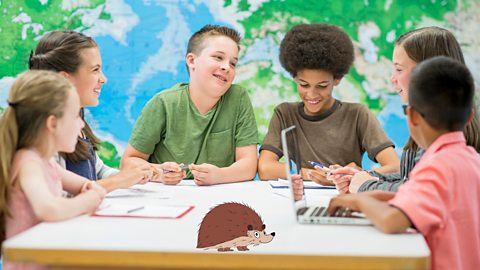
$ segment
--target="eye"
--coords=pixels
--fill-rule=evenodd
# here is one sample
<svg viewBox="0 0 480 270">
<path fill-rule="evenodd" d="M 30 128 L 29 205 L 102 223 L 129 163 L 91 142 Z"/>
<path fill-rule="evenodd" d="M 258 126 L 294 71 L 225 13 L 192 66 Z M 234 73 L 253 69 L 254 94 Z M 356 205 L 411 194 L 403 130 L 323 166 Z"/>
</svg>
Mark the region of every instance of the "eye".
<svg viewBox="0 0 480 270">
<path fill-rule="evenodd" d="M 237 63 L 231 62 L 230 64 L 234 69 L 236 67 Z"/>
<path fill-rule="evenodd" d="M 221 56 L 216 55 L 212 57 L 215 58 L 213 59 L 220 61 L 224 58 Z"/>
<path fill-rule="evenodd" d="M 255 232 L 254 235 L 256 238 L 259 238 L 260 236 L 259 232 Z"/>
</svg>

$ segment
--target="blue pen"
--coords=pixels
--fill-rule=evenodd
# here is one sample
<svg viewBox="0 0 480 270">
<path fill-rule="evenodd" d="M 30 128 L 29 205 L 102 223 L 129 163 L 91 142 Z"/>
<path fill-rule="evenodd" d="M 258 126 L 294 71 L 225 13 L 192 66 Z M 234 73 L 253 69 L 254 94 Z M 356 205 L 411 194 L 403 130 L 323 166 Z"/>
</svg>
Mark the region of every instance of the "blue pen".
<svg viewBox="0 0 480 270">
<path fill-rule="evenodd" d="M 320 164 L 316 162 L 312 161 L 308 161 L 311 165 L 320 167 L 321 168 L 326 168 L 326 166 L 322 164 Z"/>
</svg>

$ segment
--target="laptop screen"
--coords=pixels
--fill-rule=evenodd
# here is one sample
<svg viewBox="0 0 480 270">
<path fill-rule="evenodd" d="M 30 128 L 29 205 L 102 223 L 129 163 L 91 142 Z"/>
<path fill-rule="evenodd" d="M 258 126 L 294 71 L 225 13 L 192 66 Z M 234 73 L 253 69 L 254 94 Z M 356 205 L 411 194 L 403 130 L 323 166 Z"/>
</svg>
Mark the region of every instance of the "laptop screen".
<svg viewBox="0 0 480 270">
<path fill-rule="evenodd" d="M 294 205 L 294 213 L 296 217 L 300 209 L 306 207 L 306 199 L 304 190 L 299 191 L 295 191 L 292 186 L 292 157 L 294 162 L 296 166 L 296 173 L 300 175 L 301 166 L 299 149 L 298 144 L 296 137 L 296 126 L 293 125 L 281 131 L 281 138 L 283 153 L 285 158 L 287 182 L 291 191 L 292 200 Z"/>
</svg>

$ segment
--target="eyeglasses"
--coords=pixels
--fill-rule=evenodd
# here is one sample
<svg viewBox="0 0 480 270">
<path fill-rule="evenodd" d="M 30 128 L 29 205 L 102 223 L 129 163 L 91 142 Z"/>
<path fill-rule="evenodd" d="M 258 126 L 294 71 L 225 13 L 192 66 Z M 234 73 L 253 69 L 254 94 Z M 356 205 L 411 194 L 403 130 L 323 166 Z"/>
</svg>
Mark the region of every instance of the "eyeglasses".
<svg viewBox="0 0 480 270">
<path fill-rule="evenodd" d="M 425 117 L 425 115 L 417 109 L 411 105 L 407 104 L 404 104 L 403 106 L 402 104 L 403 112 L 406 116 L 407 114 L 407 108 L 409 107 L 413 109 L 419 113 L 424 119 Z"/>
</svg>

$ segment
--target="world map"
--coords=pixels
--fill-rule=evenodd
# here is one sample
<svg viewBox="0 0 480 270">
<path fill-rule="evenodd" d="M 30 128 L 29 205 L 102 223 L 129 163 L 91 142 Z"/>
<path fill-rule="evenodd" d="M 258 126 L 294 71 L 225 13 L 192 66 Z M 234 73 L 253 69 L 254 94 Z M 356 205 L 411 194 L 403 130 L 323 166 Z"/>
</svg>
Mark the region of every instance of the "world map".
<svg viewBox="0 0 480 270">
<path fill-rule="evenodd" d="M 392 68 L 391 58 L 394 42 L 402 33 L 423 26 L 437 25 L 451 30 L 461 43 L 467 63 L 474 74 L 477 85 L 480 80 L 480 40 L 477 29 L 480 22 L 480 0 L 451 1 L 447 0 L 386 0 L 382 1 L 360 0 L 345 1 L 325 0 L 270 0 L 184 0 L 180 1 L 156 0 L 0 0 L 0 112 L 4 110 L 9 89 L 18 74 L 26 70 L 28 56 L 44 33 L 59 29 L 70 29 L 82 32 L 94 38 L 100 47 L 104 68 L 108 81 L 102 90 L 99 106 L 85 109 L 87 120 L 103 142 L 99 154 L 109 166 L 118 167 L 121 155 L 126 147 L 134 123 L 143 107 L 152 96 L 176 83 L 189 81 L 184 59 L 188 37 L 206 24 L 218 24 L 230 26 L 241 32 L 243 38 L 235 82 L 248 89 L 254 107 L 261 142 L 265 136 L 274 107 L 282 102 L 299 100 L 296 87 L 290 76 L 281 66 L 278 58 L 280 42 L 287 31 L 294 25 L 300 23 L 328 23 L 341 26 L 354 40 L 356 59 L 350 72 L 335 89 L 334 96 L 343 101 L 364 103 L 373 111 L 400 153 L 409 135 L 400 101 L 389 81 Z M 364 157 L 363 168 L 369 168 L 376 165 Z"/>
</svg>

